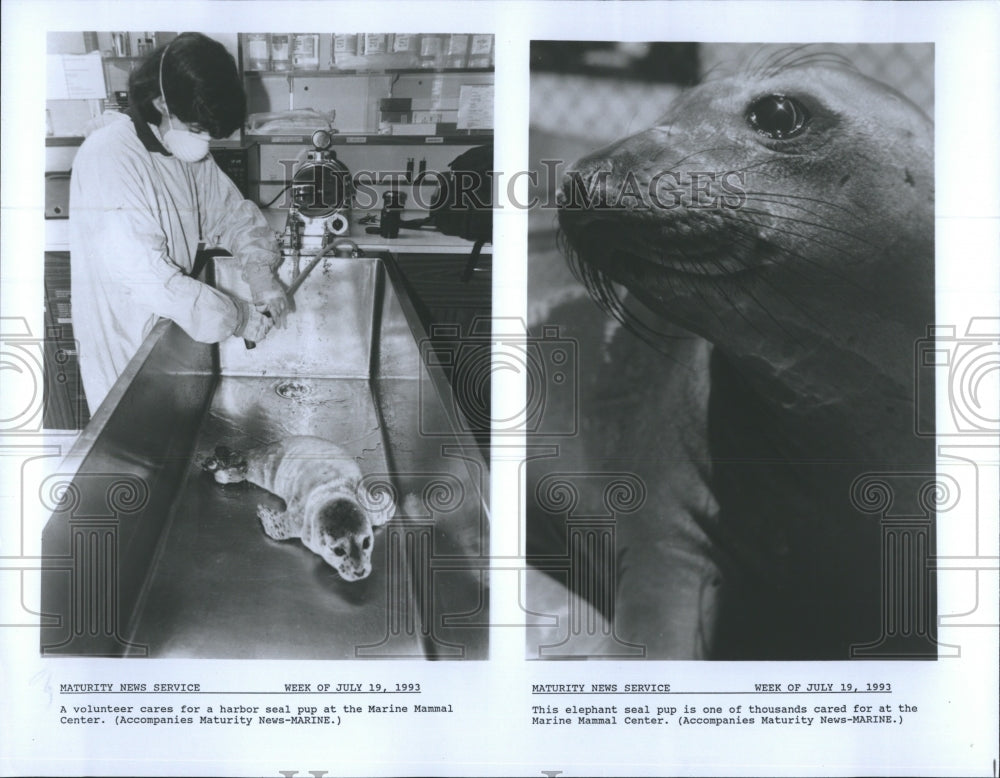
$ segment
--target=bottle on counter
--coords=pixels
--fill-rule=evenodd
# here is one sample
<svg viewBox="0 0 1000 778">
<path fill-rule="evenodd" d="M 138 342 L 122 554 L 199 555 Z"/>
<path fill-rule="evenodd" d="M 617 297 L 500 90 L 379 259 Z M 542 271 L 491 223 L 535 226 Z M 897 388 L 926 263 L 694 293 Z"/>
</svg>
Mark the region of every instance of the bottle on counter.
<svg viewBox="0 0 1000 778">
<path fill-rule="evenodd" d="M 398 237 L 402 213 L 406 200 L 406 193 L 394 191 L 388 191 L 383 194 L 383 204 L 381 212 L 379 233 L 381 237 L 393 239 Z"/>
</svg>

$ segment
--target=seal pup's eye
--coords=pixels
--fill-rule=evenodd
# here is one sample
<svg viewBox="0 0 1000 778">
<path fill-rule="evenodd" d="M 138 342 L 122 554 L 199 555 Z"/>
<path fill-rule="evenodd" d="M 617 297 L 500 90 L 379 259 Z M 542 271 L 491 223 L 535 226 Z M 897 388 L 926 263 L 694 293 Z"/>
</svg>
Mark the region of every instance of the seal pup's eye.
<svg viewBox="0 0 1000 778">
<path fill-rule="evenodd" d="M 337 546 L 333 550 L 334 554 L 341 557 L 346 555 L 346 550 L 342 547 Z"/>
<path fill-rule="evenodd" d="M 750 126 L 759 133 L 773 139 L 785 139 L 794 137 L 801 133 L 811 118 L 810 113 L 800 101 L 783 95 L 769 95 L 756 100 L 750 105 L 745 118 Z"/>
</svg>

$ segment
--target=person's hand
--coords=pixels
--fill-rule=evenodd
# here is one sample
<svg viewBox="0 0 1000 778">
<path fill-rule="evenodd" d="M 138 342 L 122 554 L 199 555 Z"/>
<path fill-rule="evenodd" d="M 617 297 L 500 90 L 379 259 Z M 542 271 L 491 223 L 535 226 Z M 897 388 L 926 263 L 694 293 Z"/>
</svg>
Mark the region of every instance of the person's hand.
<svg viewBox="0 0 1000 778">
<path fill-rule="evenodd" d="M 286 317 L 289 305 L 284 289 L 276 278 L 272 276 L 265 281 L 250 284 L 255 307 L 259 312 L 268 316 L 272 319 L 274 326 L 282 329 L 285 325 Z"/>
<path fill-rule="evenodd" d="M 244 300 L 234 300 L 240 313 L 240 321 L 233 334 L 238 337 L 242 337 L 246 340 L 255 343 L 264 339 L 273 325 L 273 320 Z"/>
<path fill-rule="evenodd" d="M 261 311 L 272 319 L 274 326 L 281 328 L 285 327 L 287 313 L 289 308 L 287 297 L 283 292 L 257 305 L 258 309 L 264 309 Z"/>
</svg>

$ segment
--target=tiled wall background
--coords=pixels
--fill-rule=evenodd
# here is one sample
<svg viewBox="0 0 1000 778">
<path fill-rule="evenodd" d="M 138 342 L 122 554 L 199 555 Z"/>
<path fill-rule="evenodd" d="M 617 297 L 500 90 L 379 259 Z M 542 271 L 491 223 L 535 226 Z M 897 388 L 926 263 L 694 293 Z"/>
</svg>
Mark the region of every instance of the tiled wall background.
<svg viewBox="0 0 1000 778">
<path fill-rule="evenodd" d="M 531 124 L 534 129 L 576 139 L 587 140 L 597 145 L 649 127 L 663 114 L 679 88 L 673 85 L 634 82 L 619 79 L 544 73 L 533 73 L 531 83 Z M 931 44 L 814 45 L 810 51 L 835 53 L 845 57 L 862 73 L 894 87 L 932 116 L 934 88 L 933 48 Z M 711 43 L 699 45 L 700 69 L 703 74 L 736 69 L 751 56 L 760 54 L 761 46 L 754 44 Z"/>
</svg>

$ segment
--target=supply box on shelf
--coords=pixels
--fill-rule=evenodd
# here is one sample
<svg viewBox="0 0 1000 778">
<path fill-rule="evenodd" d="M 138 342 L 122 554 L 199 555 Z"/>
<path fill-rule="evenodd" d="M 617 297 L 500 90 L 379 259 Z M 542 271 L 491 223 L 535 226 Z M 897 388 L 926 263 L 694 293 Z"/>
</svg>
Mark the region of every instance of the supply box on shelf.
<svg viewBox="0 0 1000 778">
<path fill-rule="evenodd" d="M 241 46 L 249 113 L 246 133 L 263 143 L 306 143 L 312 131 L 323 129 L 334 133 L 334 144 L 376 142 L 388 142 L 394 136 L 402 143 L 462 142 L 474 136 L 492 135 L 493 34 L 374 33 L 271 33 L 243 33 Z"/>
<path fill-rule="evenodd" d="M 488 69 L 494 67 L 494 38 L 493 34 L 335 33 L 246 33 L 245 37 L 243 69 L 249 72 L 270 72 L 349 71 L 423 69 Z"/>
</svg>

